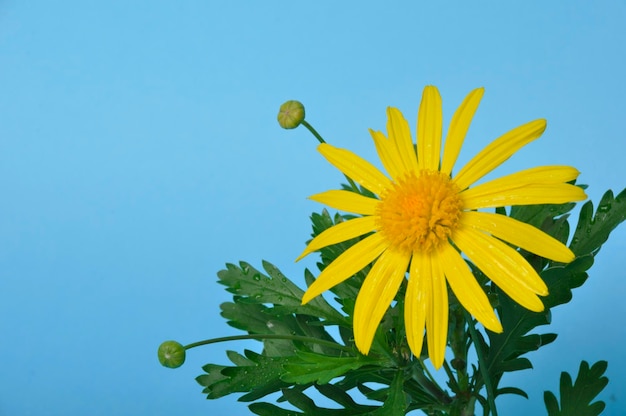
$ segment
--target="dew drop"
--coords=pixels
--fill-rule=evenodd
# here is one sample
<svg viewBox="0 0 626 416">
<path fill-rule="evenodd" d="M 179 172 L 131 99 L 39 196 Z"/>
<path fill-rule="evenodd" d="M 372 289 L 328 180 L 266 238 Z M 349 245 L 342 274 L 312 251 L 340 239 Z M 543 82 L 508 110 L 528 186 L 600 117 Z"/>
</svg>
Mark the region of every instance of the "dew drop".
<svg viewBox="0 0 626 416">
<path fill-rule="evenodd" d="M 253 279 L 256 281 L 260 281 L 261 279 L 260 273 L 259 275 L 258 273 L 253 275 Z"/>
<path fill-rule="evenodd" d="M 602 213 L 606 213 L 610 211 L 611 209 L 611 205 L 610 203 L 606 203 L 598 206 L 597 212 Z"/>
</svg>

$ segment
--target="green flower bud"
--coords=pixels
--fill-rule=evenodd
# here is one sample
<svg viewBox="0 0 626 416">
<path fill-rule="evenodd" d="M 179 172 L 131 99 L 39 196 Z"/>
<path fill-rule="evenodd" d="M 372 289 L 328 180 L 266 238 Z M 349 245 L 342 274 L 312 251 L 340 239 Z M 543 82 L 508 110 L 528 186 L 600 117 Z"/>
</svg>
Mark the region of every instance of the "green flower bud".
<svg viewBox="0 0 626 416">
<path fill-rule="evenodd" d="M 304 121 L 305 115 L 305 110 L 303 104 L 298 101 L 291 100 L 282 104 L 279 110 L 277 118 L 278 122 L 280 126 L 286 129 L 292 129 L 297 127 Z"/>
<path fill-rule="evenodd" d="M 166 367 L 171 368 L 176 368 L 180 367 L 184 363 L 186 356 L 186 352 L 184 347 L 179 343 L 175 341 L 165 341 L 159 346 L 158 351 L 158 358 L 161 364 Z"/>
</svg>

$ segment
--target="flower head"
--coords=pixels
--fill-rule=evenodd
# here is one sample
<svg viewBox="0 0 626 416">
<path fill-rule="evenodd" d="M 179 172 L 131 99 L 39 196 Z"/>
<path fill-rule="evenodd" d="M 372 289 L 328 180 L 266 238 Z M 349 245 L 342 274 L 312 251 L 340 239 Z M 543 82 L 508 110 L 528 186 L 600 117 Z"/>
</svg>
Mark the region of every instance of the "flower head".
<svg viewBox="0 0 626 416">
<path fill-rule="evenodd" d="M 309 243 L 299 259 L 321 248 L 357 237 L 370 234 L 344 252 L 322 271 L 303 296 L 303 304 L 352 276 L 369 264 L 374 262 L 357 296 L 353 326 L 356 347 L 365 355 L 369 352 L 377 327 L 409 271 L 404 307 L 407 340 L 413 354 L 420 355 L 425 329 L 428 333 L 428 353 L 435 367 L 440 368 L 444 359 L 448 329 L 448 285 L 465 309 L 489 330 L 501 333 L 502 327 L 486 295 L 467 265 L 462 253 L 519 305 L 533 311 L 541 311 L 545 307 L 539 297 L 549 294 L 547 287 L 537 273 L 512 245 L 552 260 L 566 263 L 574 260 L 574 254 L 562 243 L 532 226 L 503 215 L 477 210 L 511 205 L 558 204 L 586 199 L 582 188 L 566 183 L 578 177 L 578 170 L 567 166 L 546 166 L 529 169 L 480 184 L 473 185 L 525 145 L 541 136 L 547 124 L 543 119 L 535 120 L 513 129 L 488 145 L 453 176 L 452 171 L 471 121 L 483 94 L 482 88 L 472 91 L 453 115 L 442 150 L 442 106 L 438 89 L 428 85 L 424 90 L 417 121 L 417 147 L 413 142 L 408 124 L 398 109 L 388 108 L 387 136 L 377 131 L 370 131 L 386 174 L 350 151 L 322 143 L 317 149 L 328 161 L 350 178 L 378 196 L 373 198 L 345 190 L 333 190 L 314 195 L 310 199 L 361 216 L 338 224 L 320 234 Z"/>
</svg>

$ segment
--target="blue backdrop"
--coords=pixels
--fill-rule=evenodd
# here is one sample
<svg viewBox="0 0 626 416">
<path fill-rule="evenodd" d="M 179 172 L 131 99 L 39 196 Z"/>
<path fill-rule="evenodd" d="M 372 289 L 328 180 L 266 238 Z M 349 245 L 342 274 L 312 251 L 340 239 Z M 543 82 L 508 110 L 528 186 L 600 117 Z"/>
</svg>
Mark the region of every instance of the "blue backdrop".
<svg viewBox="0 0 626 416">
<path fill-rule="evenodd" d="M 322 208 L 305 197 L 337 186 L 343 177 L 315 151 L 315 140 L 303 129 L 284 131 L 274 120 L 280 103 L 295 98 L 306 104 L 308 120 L 333 144 L 351 149 L 370 160 L 377 159 L 367 128 L 385 130 L 385 107 L 398 106 L 414 126 L 422 88 L 431 83 L 441 88 L 446 124 L 466 93 L 482 85 L 487 90 L 458 163 L 463 163 L 495 137 L 527 121 L 542 117 L 549 119 L 547 132 L 497 171 L 498 175 L 542 164 L 570 164 L 581 170 L 580 182 L 590 184 L 588 194 L 596 203 L 607 188 L 619 191 L 626 185 L 625 142 L 626 4 L 612 0 L 594 4 L 585 1 L 449 2 L 402 1 L 374 2 L 85 1 L 0 1 L 0 378 L 0 415 L 161 415 L 246 414 L 246 406 L 233 397 L 207 402 L 193 379 L 207 362 L 226 362 L 224 349 L 258 348 L 257 343 L 220 345 L 191 350 L 186 364 L 175 372 L 159 366 L 155 351 L 162 340 L 174 339 L 187 343 L 211 337 L 239 334 L 219 317 L 219 304 L 229 299 L 214 274 L 227 262 L 246 260 L 257 266 L 266 258 L 302 285 L 303 267 L 314 265 L 315 257 L 293 264 L 310 233 L 309 213 Z M 608 359 L 610 383 L 603 395 L 609 416 L 626 414 L 624 342 L 626 230 L 622 227 L 602 250 L 585 286 L 575 291 L 573 303 L 555 309 L 551 331 L 560 333 L 556 342 L 532 356 L 536 368 L 509 376 L 507 382 L 525 386 L 532 398 L 508 397 L 499 401 L 501 415 L 543 414 L 542 391 L 557 389 L 560 371 L 576 372 L 580 360 Z"/>
</svg>

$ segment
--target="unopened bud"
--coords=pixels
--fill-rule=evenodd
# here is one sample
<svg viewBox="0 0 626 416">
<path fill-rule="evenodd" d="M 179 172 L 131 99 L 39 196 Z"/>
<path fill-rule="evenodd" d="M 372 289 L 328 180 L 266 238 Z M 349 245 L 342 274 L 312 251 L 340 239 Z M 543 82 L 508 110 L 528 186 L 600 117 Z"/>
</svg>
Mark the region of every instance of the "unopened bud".
<svg viewBox="0 0 626 416">
<path fill-rule="evenodd" d="M 286 129 L 292 129 L 298 127 L 302 122 L 305 118 L 305 110 L 303 104 L 298 101 L 291 100 L 282 104 L 279 110 L 277 118 L 280 126 Z"/>
<path fill-rule="evenodd" d="M 175 341 L 165 341 L 159 346 L 158 351 L 158 358 L 161 364 L 166 367 L 171 368 L 177 368 L 181 366 L 185 362 L 186 354 L 185 348 L 179 343 Z"/>
</svg>

